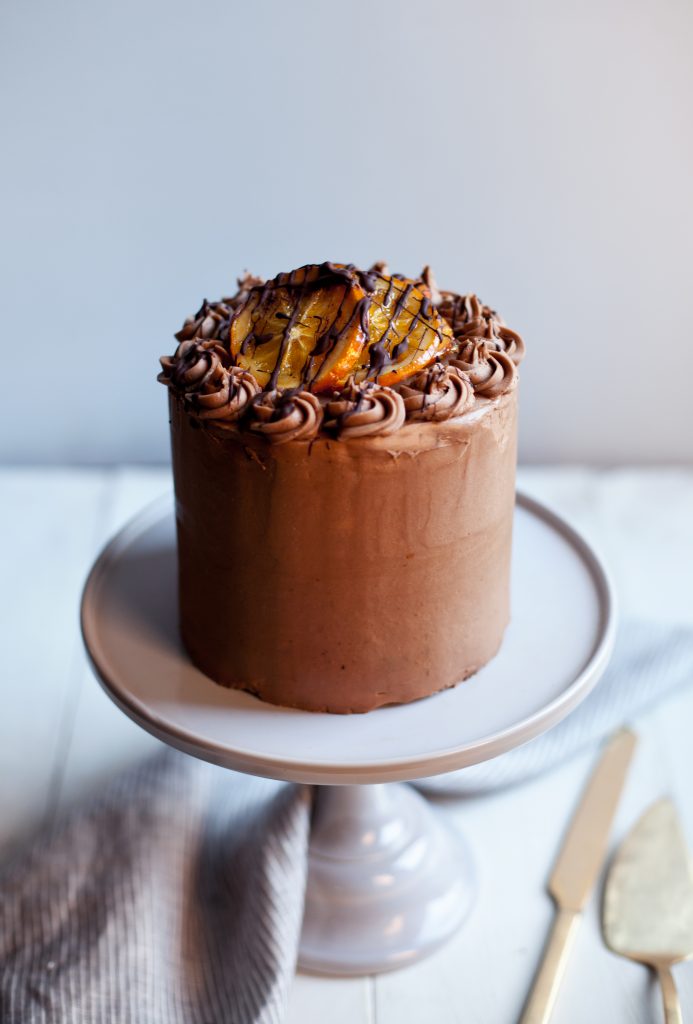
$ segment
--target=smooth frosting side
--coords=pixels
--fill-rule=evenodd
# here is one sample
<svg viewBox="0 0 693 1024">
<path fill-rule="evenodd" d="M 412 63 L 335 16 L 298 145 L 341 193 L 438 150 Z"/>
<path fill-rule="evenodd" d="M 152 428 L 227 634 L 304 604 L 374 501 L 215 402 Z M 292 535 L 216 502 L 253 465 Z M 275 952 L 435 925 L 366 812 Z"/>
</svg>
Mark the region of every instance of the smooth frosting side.
<svg viewBox="0 0 693 1024">
<path fill-rule="evenodd" d="M 280 705 L 337 713 L 366 712 L 381 705 L 416 700 L 468 677 L 496 653 L 509 617 L 509 578 L 513 515 L 517 393 L 513 390 L 492 401 L 478 398 L 470 412 L 442 421 L 410 420 L 392 434 L 337 438 L 323 428 L 311 443 L 272 444 L 255 431 L 219 433 L 197 427 L 180 396 L 171 391 L 171 419 L 178 536 L 180 620 L 184 645 L 194 663 L 216 682 L 247 690 Z"/>
</svg>

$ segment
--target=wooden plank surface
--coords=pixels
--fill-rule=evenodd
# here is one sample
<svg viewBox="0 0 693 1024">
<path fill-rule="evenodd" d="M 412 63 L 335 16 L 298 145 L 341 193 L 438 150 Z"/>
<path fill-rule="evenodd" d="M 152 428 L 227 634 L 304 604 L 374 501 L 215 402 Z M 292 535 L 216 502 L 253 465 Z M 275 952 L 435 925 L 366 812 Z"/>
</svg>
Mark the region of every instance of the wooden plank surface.
<svg viewBox="0 0 693 1024">
<path fill-rule="evenodd" d="M 51 795 L 65 759 L 65 739 L 71 716 L 75 684 L 82 666 L 77 617 L 77 597 L 99 542 L 98 527 L 110 498 L 108 474 L 98 471 L 4 469 L 0 477 L 0 562 L 3 584 L 0 588 L 0 618 L 3 655 L 2 684 L 4 697 L 0 714 L 0 844 L 4 845 L 19 837 L 43 819 L 52 804 Z"/>
<path fill-rule="evenodd" d="M 170 486 L 169 470 L 38 470 L 0 469 L 0 557 L 4 586 L 0 592 L 0 618 L 3 646 L 3 699 L 0 715 L 0 846 L 9 844 L 117 771 L 158 745 L 116 710 L 95 682 L 84 658 L 77 622 L 79 595 L 88 567 L 101 545 L 129 516 Z M 517 1018 L 552 915 L 544 887 L 561 836 L 596 754 L 590 751 L 534 782 L 484 798 L 437 799 L 437 806 L 467 835 L 477 867 L 480 894 L 469 922 L 444 949 L 412 968 L 373 979 L 334 980 L 298 975 L 288 1017 L 290 1024 L 330 1021 L 336 1024 L 403 1024 L 431 1020 L 439 1024 L 504 1024 Z M 597 472 L 574 469 L 527 469 L 521 475 L 522 486 L 574 520 L 607 557 L 618 588 L 624 613 L 693 624 L 693 473 L 682 470 Z M 599 937 L 599 894 L 589 906 L 555 1013 L 556 1024 L 610 1021 L 638 1024 L 658 1020 L 658 996 L 645 970 L 609 954 Z M 693 846 L 693 742 L 693 687 L 667 700 L 635 724 L 641 741 L 615 826 L 614 837 L 622 836 L 648 803 L 667 792 L 674 796 Z M 693 1014 L 693 964 L 676 968 L 686 1014 Z"/>
</svg>

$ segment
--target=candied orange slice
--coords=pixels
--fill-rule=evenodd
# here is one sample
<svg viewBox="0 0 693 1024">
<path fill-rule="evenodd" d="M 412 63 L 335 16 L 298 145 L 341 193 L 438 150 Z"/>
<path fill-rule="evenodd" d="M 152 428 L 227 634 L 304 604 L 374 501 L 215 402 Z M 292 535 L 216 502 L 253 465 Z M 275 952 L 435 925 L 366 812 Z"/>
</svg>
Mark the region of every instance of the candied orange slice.
<svg viewBox="0 0 693 1024">
<path fill-rule="evenodd" d="M 323 264 L 303 267 L 290 273 L 280 274 L 270 282 L 252 289 L 245 303 L 232 322 L 230 334 L 231 353 L 240 367 L 251 372 L 263 387 L 298 387 L 302 385 L 315 392 L 328 391 L 343 384 L 358 364 L 366 345 L 368 299 L 353 268 L 338 264 Z"/>
<path fill-rule="evenodd" d="M 371 296 L 369 312 L 369 338 L 356 373 L 356 380 L 372 379 L 383 385 L 393 385 L 425 368 L 453 345 L 454 339 L 451 328 L 433 306 L 428 288 L 407 278 L 378 275 Z"/>
</svg>

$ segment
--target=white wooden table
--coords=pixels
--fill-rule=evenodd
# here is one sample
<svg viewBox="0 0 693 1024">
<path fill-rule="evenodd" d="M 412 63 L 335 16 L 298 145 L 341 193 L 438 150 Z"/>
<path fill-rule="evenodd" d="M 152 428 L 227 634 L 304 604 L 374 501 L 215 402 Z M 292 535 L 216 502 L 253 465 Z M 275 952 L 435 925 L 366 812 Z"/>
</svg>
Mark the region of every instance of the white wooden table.
<svg viewBox="0 0 693 1024">
<path fill-rule="evenodd" d="M 112 532 L 144 504 L 170 487 L 169 470 L 117 469 L 94 470 L 0 469 L 0 636 L 2 640 L 2 701 L 0 713 L 0 851 L 124 766 L 150 752 L 158 743 L 129 722 L 104 696 L 87 666 L 78 629 L 78 601 L 84 577 L 96 552 Z M 480 877 L 480 899 L 466 927 L 440 952 L 414 967 L 372 979 L 334 980 L 297 975 L 288 1016 L 291 1024 L 399 1024 L 434 1021 L 438 1024 L 508 1024 L 518 1017 L 553 911 L 543 888 L 562 833 L 593 760 L 594 753 L 582 755 L 537 781 L 485 798 L 438 801 L 442 811 L 468 829 Z M 693 470 L 607 471 L 528 469 L 520 473 L 520 486 L 556 507 L 582 528 L 607 558 L 618 587 L 623 612 L 693 624 Z M 555 1013 L 555 1024 L 637 1024 L 659 1020 L 658 994 L 645 970 L 611 955 L 601 943 L 596 897 L 585 919 Z M 647 804 L 664 793 L 674 796 L 693 847 L 693 679 L 690 690 L 673 696 L 635 723 L 641 742 L 613 832 L 620 838 Z M 693 964 L 676 967 L 685 1012 L 693 1020 Z"/>
</svg>

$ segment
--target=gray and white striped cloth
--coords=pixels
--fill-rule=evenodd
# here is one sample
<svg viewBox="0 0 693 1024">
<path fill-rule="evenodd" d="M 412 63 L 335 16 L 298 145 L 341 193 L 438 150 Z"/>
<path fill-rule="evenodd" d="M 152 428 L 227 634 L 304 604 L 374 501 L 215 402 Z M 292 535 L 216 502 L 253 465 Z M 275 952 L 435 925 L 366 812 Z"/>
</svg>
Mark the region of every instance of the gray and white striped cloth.
<svg viewBox="0 0 693 1024">
<path fill-rule="evenodd" d="M 38 837 L 30 848 L 6 867 L 0 879 L 0 1021 L 4 1024 L 265 1024 L 281 1022 L 294 971 L 305 884 L 310 798 L 310 789 L 240 776 L 169 751 L 118 779 L 102 797 L 77 810 L 50 834 Z"/>
<path fill-rule="evenodd" d="M 275 1024 L 283 1018 L 296 961 L 305 883 L 311 796 L 310 789 L 236 775 L 170 751 L 116 780 L 102 796 L 75 810 L 0 870 L 0 1021 L 4 1024 Z M 677 686 L 693 681 L 693 631 L 631 623 L 622 629 L 612 663 L 596 690 L 570 718 L 549 733 L 490 763 L 417 784 L 423 789 L 472 795 L 532 777 L 609 733 Z"/>
</svg>

